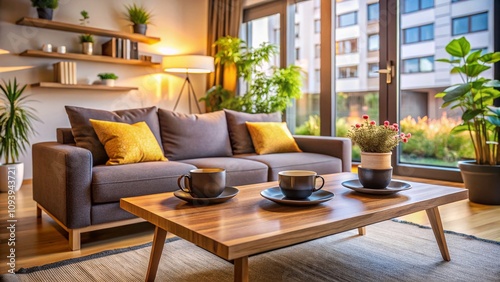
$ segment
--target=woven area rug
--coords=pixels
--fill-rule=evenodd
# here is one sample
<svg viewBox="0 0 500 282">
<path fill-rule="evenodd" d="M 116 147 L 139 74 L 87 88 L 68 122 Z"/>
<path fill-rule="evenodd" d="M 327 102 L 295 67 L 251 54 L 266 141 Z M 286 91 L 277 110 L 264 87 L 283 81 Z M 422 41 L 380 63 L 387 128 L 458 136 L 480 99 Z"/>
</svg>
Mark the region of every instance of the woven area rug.
<svg viewBox="0 0 500 282">
<path fill-rule="evenodd" d="M 358 236 L 356 230 L 350 231 L 257 255 L 249 258 L 250 281 L 379 281 L 500 281 L 500 242 L 490 241 L 452 232 L 446 232 L 446 237 L 452 260 L 448 262 L 443 261 L 433 234 L 429 228 L 412 224 L 390 221 L 385 221 L 368 227 L 366 236 Z M 69 260 L 48 265 L 19 270 L 15 278 L 20 281 L 144 281 L 150 252 L 150 244 L 130 248 L 110 251 L 82 258 Z M 183 240 L 174 238 L 165 244 L 156 281 L 233 281 L 233 265 Z"/>
</svg>

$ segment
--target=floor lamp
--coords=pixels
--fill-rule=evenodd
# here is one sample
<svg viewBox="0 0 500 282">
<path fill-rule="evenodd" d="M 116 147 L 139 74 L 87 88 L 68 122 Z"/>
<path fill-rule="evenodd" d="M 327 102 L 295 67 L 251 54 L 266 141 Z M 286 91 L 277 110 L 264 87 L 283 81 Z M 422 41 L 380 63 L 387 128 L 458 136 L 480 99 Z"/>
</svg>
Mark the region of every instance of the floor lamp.
<svg viewBox="0 0 500 282">
<path fill-rule="evenodd" d="M 196 73 L 209 73 L 214 71 L 214 58 L 209 56 L 197 55 L 177 55 L 173 56 L 169 56 L 163 57 L 162 64 L 163 69 L 167 72 L 178 73 L 185 73 L 186 77 L 176 101 L 173 111 L 175 111 L 182 96 L 184 91 L 185 87 L 187 87 L 189 107 L 189 113 L 191 113 L 191 99 L 194 99 L 194 103 L 196 104 L 199 114 L 201 111 L 193 86 L 190 79 L 189 74 Z"/>
</svg>

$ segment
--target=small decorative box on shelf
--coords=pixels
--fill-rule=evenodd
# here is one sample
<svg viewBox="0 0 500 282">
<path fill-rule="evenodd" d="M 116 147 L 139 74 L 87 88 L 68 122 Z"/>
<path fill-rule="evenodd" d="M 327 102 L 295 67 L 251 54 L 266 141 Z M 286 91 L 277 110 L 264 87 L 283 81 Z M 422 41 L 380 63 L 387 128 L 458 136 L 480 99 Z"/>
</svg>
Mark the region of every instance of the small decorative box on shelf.
<svg viewBox="0 0 500 282">
<path fill-rule="evenodd" d="M 41 82 L 39 83 L 31 84 L 31 87 L 51 88 L 68 89 L 91 90 L 95 90 L 116 91 L 123 91 L 138 90 L 138 87 L 116 86 L 97 85 L 73 84 L 64 84 L 53 82 Z"/>
</svg>

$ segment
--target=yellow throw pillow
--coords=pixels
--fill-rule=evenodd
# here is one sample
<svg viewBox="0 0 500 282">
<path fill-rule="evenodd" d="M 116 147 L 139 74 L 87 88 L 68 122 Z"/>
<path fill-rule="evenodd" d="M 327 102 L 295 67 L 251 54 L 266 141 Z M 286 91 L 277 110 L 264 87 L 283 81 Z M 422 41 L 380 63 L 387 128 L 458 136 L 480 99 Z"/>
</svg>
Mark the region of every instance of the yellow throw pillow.
<svg viewBox="0 0 500 282">
<path fill-rule="evenodd" d="M 109 158 L 106 165 L 113 165 L 152 161 L 163 161 L 167 160 L 163 155 L 163 153 L 155 137 L 149 127 L 145 122 L 140 122 L 132 124 L 105 121 L 89 119 L 100 141 L 104 146 L 106 152 Z"/>
<path fill-rule="evenodd" d="M 296 152 L 302 152 L 296 143 L 292 135 L 288 129 L 285 122 L 246 122 L 246 125 L 250 134 L 256 153 L 260 155 L 273 153 Z"/>
</svg>

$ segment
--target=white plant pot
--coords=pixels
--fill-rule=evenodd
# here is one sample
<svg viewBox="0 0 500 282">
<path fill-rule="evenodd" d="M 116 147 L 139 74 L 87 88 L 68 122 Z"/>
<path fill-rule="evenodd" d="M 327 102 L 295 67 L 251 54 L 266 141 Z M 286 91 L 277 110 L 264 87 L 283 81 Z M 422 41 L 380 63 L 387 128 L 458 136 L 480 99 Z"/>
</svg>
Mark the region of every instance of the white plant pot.
<svg viewBox="0 0 500 282">
<path fill-rule="evenodd" d="M 13 164 L 4 164 L 0 165 L 0 192 L 7 192 L 10 190 L 17 191 L 21 188 L 23 180 L 24 172 L 24 163 L 15 163 Z"/>
<path fill-rule="evenodd" d="M 110 86 L 111 87 L 115 86 L 115 80 L 113 79 L 104 79 L 103 82 L 106 86 Z"/>
</svg>

